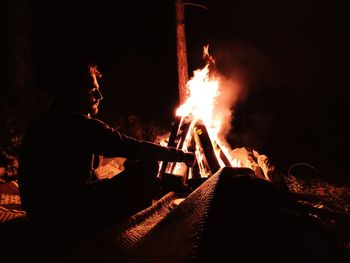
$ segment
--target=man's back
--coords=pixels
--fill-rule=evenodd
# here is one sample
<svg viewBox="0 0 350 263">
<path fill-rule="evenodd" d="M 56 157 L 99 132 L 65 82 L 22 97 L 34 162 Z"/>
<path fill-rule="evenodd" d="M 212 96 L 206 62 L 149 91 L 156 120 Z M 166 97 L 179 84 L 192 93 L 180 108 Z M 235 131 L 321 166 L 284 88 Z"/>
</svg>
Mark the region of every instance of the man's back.
<svg viewBox="0 0 350 263">
<path fill-rule="evenodd" d="M 46 208 L 62 204 L 71 191 L 88 180 L 92 166 L 92 155 L 89 142 L 92 138 L 87 137 L 89 133 L 86 126 L 86 119 L 83 114 L 61 113 L 52 111 L 48 111 L 32 123 L 24 137 L 20 156 L 19 177 L 19 182 L 21 193 L 21 199 L 23 208 L 29 210 Z"/>
</svg>

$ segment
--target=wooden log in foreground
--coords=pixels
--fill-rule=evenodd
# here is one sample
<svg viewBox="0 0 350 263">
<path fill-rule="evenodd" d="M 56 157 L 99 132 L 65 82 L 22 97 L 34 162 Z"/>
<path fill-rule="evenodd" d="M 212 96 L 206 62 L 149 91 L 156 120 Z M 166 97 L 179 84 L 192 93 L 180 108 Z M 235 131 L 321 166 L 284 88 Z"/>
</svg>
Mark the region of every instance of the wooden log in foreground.
<svg viewBox="0 0 350 263">
<path fill-rule="evenodd" d="M 255 177 L 253 170 L 246 168 L 223 167 L 188 196 L 141 239 L 126 251 L 127 262 L 154 262 L 163 263 L 174 262 L 179 263 L 202 262 L 257 262 L 264 261 L 276 263 L 283 262 L 295 263 L 308 262 L 350 262 L 340 260 L 344 255 L 336 242 L 330 237 L 329 232 L 310 215 L 302 213 L 293 205 L 294 201 L 285 193 L 278 190 L 268 181 Z"/>
</svg>

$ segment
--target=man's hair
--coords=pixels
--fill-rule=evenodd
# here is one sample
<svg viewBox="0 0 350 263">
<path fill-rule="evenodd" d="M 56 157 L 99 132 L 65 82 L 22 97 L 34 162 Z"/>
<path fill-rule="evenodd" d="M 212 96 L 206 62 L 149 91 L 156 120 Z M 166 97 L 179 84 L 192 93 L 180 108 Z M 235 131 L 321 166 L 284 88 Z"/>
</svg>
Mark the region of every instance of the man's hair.
<svg viewBox="0 0 350 263">
<path fill-rule="evenodd" d="M 51 70 L 51 74 L 45 78 L 45 80 L 49 93 L 54 96 L 61 96 L 67 94 L 76 90 L 83 89 L 86 82 L 90 77 L 94 76 L 98 79 L 102 77 L 102 74 L 95 63 L 84 58 L 80 58 L 74 57 L 74 58 L 61 62 L 56 63 Z"/>
<path fill-rule="evenodd" d="M 102 77 L 102 73 L 97 69 L 97 65 L 89 63 L 88 65 L 89 71 L 91 76 L 95 76 L 98 79 Z"/>
</svg>

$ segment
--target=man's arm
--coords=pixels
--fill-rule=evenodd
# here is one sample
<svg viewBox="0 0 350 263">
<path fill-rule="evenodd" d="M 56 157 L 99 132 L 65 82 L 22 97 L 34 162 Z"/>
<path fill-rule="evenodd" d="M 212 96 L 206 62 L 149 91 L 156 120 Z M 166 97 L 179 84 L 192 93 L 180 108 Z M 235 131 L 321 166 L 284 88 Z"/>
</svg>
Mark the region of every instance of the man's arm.
<svg viewBox="0 0 350 263">
<path fill-rule="evenodd" d="M 120 133 L 116 130 L 110 127 L 105 123 L 96 119 L 88 119 L 89 123 L 87 128 L 93 141 L 93 152 L 102 155 L 112 157 L 121 157 L 139 159 L 146 159 L 162 161 L 179 162 L 183 162 L 190 166 L 194 165 L 195 161 L 195 157 L 193 153 L 188 153 L 174 147 L 162 146 L 158 144 L 151 142 L 140 140 Z"/>
</svg>

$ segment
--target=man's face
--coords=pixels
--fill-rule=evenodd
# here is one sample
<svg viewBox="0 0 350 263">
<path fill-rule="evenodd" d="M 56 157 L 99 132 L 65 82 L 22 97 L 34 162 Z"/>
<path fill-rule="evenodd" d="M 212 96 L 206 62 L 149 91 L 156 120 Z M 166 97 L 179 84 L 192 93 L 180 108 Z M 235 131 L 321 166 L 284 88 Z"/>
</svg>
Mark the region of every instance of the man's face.
<svg viewBox="0 0 350 263">
<path fill-rule="evenodd" d="M 98 107 L 100 102 L 103 98 L 103 97 L 100 91 L 98 82 L 95 73 L 90 76 L 90 74 L 84 82 L 84 86 L 75 97 L 80 109 L 84 114 L 95 115 L 98 113 Z"/>
</svg>

